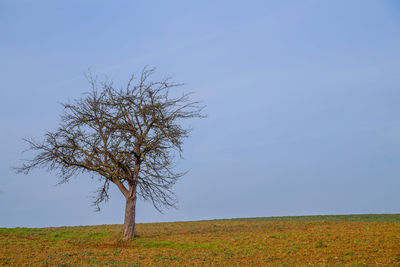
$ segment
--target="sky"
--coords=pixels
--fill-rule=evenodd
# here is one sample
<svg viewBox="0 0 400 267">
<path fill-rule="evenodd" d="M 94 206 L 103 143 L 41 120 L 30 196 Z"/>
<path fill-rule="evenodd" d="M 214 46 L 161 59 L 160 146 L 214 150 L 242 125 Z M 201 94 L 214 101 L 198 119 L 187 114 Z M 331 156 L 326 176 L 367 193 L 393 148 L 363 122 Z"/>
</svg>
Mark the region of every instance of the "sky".
<svg viewBox="0 0 400 267">
<path fill-rule="evenodd" d="M 80 1 L 29 1 L 0 0 L 0 13 L 0 227 L 40 227 L 123 223 L 125 201 L 122 195 L 116 188 L 111 188 L 111 198 L 98 213 L 90 203 L 99 182 L 85 175 L 75 177 L 67 184 L 59 185 L 55 174 L 39 168 L 27 176 L 13 172 L 11 166 L 21 165 L 21 159 L 32 157 L 32 153 L 22 153 L 27 147 L 21 138 L 30 137 L 40 140 L 45 132 L 57 128 L 62 110 L 60 103 L 76 100 L 91 89 L 83 74 L 89 71 L 107 76 L 122 87 L 132 73 L 137 73 L 145 66 L 157 66 L 155 79 L 167 76 L 185 84 L 182 90 L 195 93 L 192 100 L 204 100 L 206 117 L 189 122 L 194 130 L 184 146 L 184 159 L 179 161 L 179 168 L 191 170 L 173 188 L 179 199 L 178 209 L 166 209 L 162 215 L 147 202 L 139 202 L 137 206 L 137 222 L 183 221 L 224 218 L 330 214 L 400 213 L 400 5 L 398 1 L 357 0 L 305 1 L 119 1 L 92 0 Z"/>
</svg>

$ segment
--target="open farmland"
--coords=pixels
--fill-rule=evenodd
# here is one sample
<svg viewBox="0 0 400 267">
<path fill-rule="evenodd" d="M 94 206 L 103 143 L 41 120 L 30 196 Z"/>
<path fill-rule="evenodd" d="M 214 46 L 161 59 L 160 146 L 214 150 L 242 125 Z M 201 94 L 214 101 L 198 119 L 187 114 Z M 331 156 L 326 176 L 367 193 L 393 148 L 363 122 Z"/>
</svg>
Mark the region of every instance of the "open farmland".
<svg viewBox="0 0 400 267">
<path fill-rule="evenodd" d="M 13 266 L 97 266 L 101 265 L 112 266 L 235 266 L 325 265 L 332 266 L 383 265 L 400 266 L 400 213 L 390 215 L 356 215 L 255 218 L 165 223 L 149 223 L 137 225 L 137 238 L 128 242 L 121 242 L 122 225 L 110 225 L 48 228 L 0 228 L 0 265 Z"/>
</svg>

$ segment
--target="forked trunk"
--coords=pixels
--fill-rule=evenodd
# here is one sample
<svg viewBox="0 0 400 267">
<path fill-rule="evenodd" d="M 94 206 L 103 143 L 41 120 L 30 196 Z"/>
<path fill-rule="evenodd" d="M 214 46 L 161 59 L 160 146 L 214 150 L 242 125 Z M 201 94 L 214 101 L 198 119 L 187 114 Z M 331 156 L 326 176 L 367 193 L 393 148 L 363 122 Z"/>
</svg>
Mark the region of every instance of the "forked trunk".
<svg viewBox="0 0 400 267">
<path fill-rule="evenodd" d="M 124 228 L 123 240 L 126 241 L 134 237 L 135 233 L 135 213 L 136 199 L 136 195 L 134 195 L 134 196 L 126 198 L 126 207 L 125 211 Z"/>
</svg>

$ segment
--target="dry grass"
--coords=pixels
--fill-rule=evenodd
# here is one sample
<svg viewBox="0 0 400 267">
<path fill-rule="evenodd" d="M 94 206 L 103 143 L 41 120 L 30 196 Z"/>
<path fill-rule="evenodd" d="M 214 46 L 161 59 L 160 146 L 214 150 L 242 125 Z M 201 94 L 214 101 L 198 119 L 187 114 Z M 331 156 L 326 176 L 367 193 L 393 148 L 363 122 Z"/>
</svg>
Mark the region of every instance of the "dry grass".
<svg viewBox="0 0 400 267">
<path fill-rule="evenodd" d="M 0 265 L 23 266 L 135 266 L 262 266 L 270 265 L 275 266 L 287 265 L 292 266 L 316 265 L 331 266 L 383 265 L 400 266 L 400 215 L 366 215 L 340 220 L 336 218 L 306 217 L 302 220 L 296 217 L 243 219 L 189 222 L 137 224 L 138 237 L 134 240 L 125 243 L 120 240 L 122 225 L 111 225 L 76 227 L 44 228 L 0 228 Z M 371 216 L 375 217 L 375 223 Z"/>
</svg>

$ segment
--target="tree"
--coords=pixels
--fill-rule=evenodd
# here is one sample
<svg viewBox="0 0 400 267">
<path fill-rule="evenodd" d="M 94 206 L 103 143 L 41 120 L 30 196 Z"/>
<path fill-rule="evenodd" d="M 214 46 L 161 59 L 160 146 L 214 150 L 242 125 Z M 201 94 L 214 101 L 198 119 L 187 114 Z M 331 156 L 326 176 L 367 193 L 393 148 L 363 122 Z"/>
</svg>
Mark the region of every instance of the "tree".
<svg viewBox="0 0 400 267">
<path fill-rule="evenodd" d="M 123 240 L 127 240 L 135 236 L 135 213 L 136 201 L 138 197 L 144 200 L 151 201 L 155 208 L 160 211 L 164 207 L 175 206 L 176 202 L 175 196 L 171 189 L 177 180 L 187 172 L 175 172 L 175 158 L 178 153 L 181 157 L 183 140 L 188 137 L 191 130 L 181 124 L 187 119 L 198 117 L 204 117 L 201 113 L 202 107 L 199 102 L 191 101 L 190 94 L 183 94 L 178 97 L 170 97 L 170 89 L 182 85 L 174 82 L 167 78 L 154 82 L 149 79 L 155 70 L 144 68 L 137 80 L 133 74 L 126 87 L 121 89 L 115 89 L 111 80 L 100 81 L 92 75 L 87 76 L 92 90 L 83 97 L 69 104 L 62 104 L 65 110 L 61 116 L 61 122 L 57 130 L 45 134 L 43 141 L 39 142 L 32 139 L 24 139 L 29 145 L 29 150 L 35 151 L 37 155 L 33 159 L 25 160 L 21 167 L 16 168 L 17 172 L 28 173 L 35 168 L 47 167 L 48 171 L 55 171 L 60 179 L 59 183 L 65 183 L 73 176 L 87 172 L 99 177 L 103 185 L 98 189 L 94 203 L 98 209 L 101 202 L 109 199 L 109 184 L 115 184 L 126 199 Z"/>
</svg>

